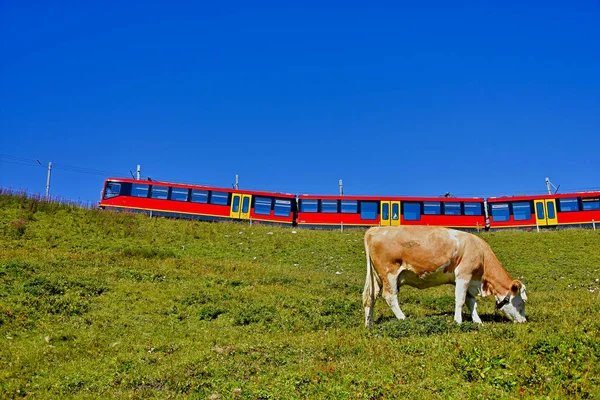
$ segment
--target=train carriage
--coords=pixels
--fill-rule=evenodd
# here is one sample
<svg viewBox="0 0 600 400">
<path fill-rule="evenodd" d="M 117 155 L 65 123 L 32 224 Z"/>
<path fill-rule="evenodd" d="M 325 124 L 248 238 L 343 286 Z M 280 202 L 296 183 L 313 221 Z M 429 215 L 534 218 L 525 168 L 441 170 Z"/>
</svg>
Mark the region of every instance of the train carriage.
<svg viewBox="0 0 600 400">
<path fill-rule="evenodd" d="M 584 192 L 578 193 L 546 195 L 501 197 L 487 199 L 490 229 L 517 228 L 523 229 L 569 227 L 578 227 L 595 226 L 600 220 L 600 192 Z"/>
<path fill-rule="evenodd" d="M 331 196 L 299 195 L 298 200 L 298 209 L 297 222 L 298 226 L 325 228 L 364 227 L 374 226 L 425 225 L 451 227 L 466 230 L 485 230 L 485 211 L 483 198 L 444 198 L 408 197 L 341 196 Z"/>
<path fill-rule="evenodd" d="M 99 207 L 121 211 L 125 210 L 144 213 L 153 216 L 159 216 L 194 219 L 210 221 L 226 220 L 231 221 L 242 221 L 246 220 L 254 222 L 293 225 L 296 209 L 296 195 L 278 193 L 220 188 L 162 182 L 115 178 L 109 178 L 105 182 Z"/>
</svg>

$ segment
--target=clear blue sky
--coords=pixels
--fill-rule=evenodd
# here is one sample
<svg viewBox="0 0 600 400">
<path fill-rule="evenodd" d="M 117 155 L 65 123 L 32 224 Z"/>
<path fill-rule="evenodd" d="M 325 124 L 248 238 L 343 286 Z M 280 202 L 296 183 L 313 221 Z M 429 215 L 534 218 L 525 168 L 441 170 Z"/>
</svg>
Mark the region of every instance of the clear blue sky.
<svg viewBox="0 0 600 400">
<path fill-rule="evenodd" d="M 44 193 L 47 162 L 53 162 L 51 194 L 72 200 L 97 201 L 106 176 L 128 176 L 140 163 L 143 178 L 229 187 L 238 173 L 242 188 L 293 193 L 338 194 L 338 180 L 343 178 L 345 194 L 370 195 L 439 195 L 444 194 L 493 196 L 543 193 L 547 175 L 562 192 L 600 188 L 600 1 L 563 2 L 376 2 L 175 2 L 38 2 L 7 0 L 0 2 L 0 186 Z"/>
</svg>

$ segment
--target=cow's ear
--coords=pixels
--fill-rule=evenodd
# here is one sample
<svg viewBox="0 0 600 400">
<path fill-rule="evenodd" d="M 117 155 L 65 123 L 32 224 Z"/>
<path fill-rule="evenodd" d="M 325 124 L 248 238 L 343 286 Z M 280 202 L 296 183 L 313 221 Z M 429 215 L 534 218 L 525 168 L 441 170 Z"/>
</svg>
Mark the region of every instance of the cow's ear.
<svg viewBox="0 0 600 400">
<path fill-rule="evenodd" d="M 519 293 L 522 286 L 522 282 L 518 280 L 514 280 L 511 285 L 511 292 L 513 296 L 517 295 Z"/>
</svg>

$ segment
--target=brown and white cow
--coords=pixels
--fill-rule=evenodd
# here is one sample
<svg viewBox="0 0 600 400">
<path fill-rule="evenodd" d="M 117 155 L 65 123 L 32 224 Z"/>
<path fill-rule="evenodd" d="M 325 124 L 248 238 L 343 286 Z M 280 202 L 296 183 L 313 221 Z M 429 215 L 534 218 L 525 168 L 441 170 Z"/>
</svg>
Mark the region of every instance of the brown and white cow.
<svg viewBox="0 0 600 400">
<path fill-rule="evenodd" d="M 397 318 L 406 319 L 398 304 L 397 293 L 400 285 L 408 285 L 421 289 L 446 284 L 455 284 L 455 312 L 454 319 L 459 325 L 462 321 L 462 307 L 466 303 L 474 323 L 483 323 L 476 311 L 476 296 L 492 295 L 496 297 L 496 308 L 500 310 L 513 322 L 526 322 L 524 307 L 527 298 L 524 284 L 517 280 L 512 280 L 498 260 L 487 243 L 477 236 L 465 232 L 438 227 L 418 226 L 400 226 L 398 227 L 373 227 L 366 231 L 364 240 L 367 263 L 366 281 L 363 293 L 363 305 L 365 309 L 365 325 L 370 326 L 373 322 L 373 308 L 380 291 Z"/>
</svg>

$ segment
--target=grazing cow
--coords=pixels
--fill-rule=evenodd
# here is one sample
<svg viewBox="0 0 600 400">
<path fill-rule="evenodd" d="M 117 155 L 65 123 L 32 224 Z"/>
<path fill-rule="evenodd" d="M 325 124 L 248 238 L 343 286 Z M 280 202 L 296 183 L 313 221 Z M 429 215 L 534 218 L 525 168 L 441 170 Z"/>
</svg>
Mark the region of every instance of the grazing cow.
<svg viewBox="0 0 600 400">
<path fill-rule="evenodd" d="M 455 311 L 454 320 L 459 324 L 463 321 L 461 312 L 465 301 L 474 323 L 483 323 L 476 311 L 476 295 L 492 295 L 496 297 L 496 308 L 500 310 L 513 322 L 526 322 L 524 307 L 527 298 L 524 284 L 517 280 L 512 280 L 495 256 L 488 244 L 480 238 L 469 233 L 439 227 L 417 226 L 400 226 L 398 227 L 373 227 L 366 231 L 364 240 L 367 263 L 366 280 L 363 295 L 363 305 L 365 309 L 365 326 L 370 326 L 373 322 L 373 308 L 377 297 L 382 289 L 384 298 L 398 319 L 406 319 L 399 306 L 397 296 L 398 288 L 402 285 L 408 285 L 421 289 L 446 284 L 455 284 Z"/>
</svg>

